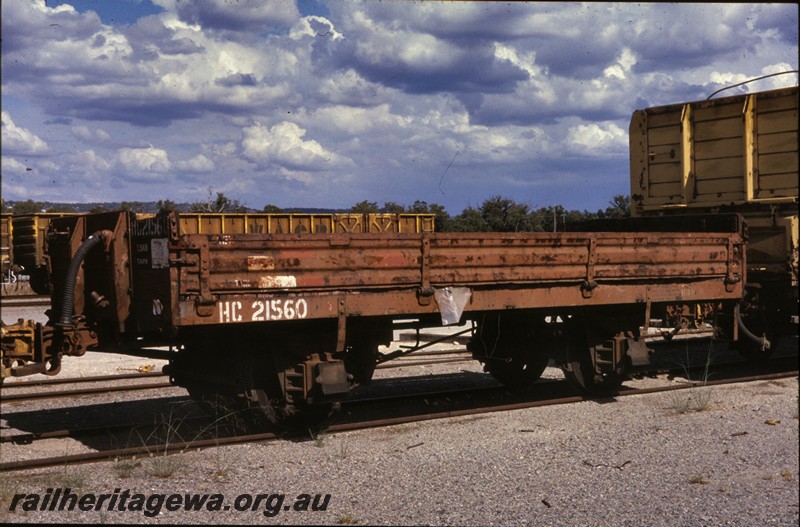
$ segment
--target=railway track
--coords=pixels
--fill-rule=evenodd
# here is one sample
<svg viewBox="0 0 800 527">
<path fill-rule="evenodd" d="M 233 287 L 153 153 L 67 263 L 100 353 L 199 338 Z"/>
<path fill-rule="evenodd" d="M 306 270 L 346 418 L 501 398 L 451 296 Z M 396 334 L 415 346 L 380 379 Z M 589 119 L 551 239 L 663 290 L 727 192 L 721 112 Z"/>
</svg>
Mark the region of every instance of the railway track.
<svg viewBox="0 0 800 527">
<path fill-rule="evenodd" d="M 441 392 L 426 392 L 409 395 L 355 399 L 343 402 L 342 412 L 337 415 L 337 421 L 325 427 L 324 432 L 328 434 L 431 420 L 582 402 L 592 398 L 575 394 L 565 381 L 551 380 L 536 384 L 532 390 L 523 394 L 509 394 L 503 387 L 487 387 Z M 168 443 L 98 451 L 72 455 L 13 461 L 0 464 L 0 472 L 82 463 L 139 456 L 166 455 L 193 451 L 220 446 L 275 440 L 287 435 L 267 431 L 208 438 L 198 438 L 187 441 L 172 441 Z M 731 366 L 715 368 L 714 373 L 718 379 L 649 388 L 623 387 L 614 397 L 622 397 L 690 389 L 699 386 L 712 386 L 798 377 L 796 357 L 773 365 L 778 371 L 754 375 L 740 375 Z M 65 430 L 36 434 L 20 434 L 5 437 L 2 442 L 23 442 L 58 437 L 77 437 L 82 433 L 109 434 L 108 428 L 99 427 L 91 430 Z M 118 428 L 130 429 L 132 425 L 119 425 Z M 685 369 L 675 373 L 686 374 Z M 409 401 L 417 401 L 413 406 Z M 382 417 L 388 414 L 393 417 Z"/>
<path fill-rule="evenodd" d="M 120 392 L 170 388 L 175 386 L 166 381 L 147 384 L 115 384 L 102 386 L 55 390 L 34 391 L 22 393 L 8 393 L 36 387 L 49 386 L 78 385 L 103 382 L 115 382 L 125 380 L 159 379 L 168 377 L 160 372 L 141 372 L 136 373 L 64 378 L 53 378 L 7 383 L 2 386 L 3 402 L 16 403 L 39 399 L 52 399 Z M 462 348 L 417 351 L 411 355 L 378 365 L 375 370 L 381 370 L 474 362 L 471 354 Z M 651 337 L 649 343 L 658 346 L 671 344 L 656 337 Z M 653 371 L 662 372 L 669 370 L 661 368 Z"/>
<path fill-rule="evenodd" d="M 145 372 L 139 373 L 121 374 L 66 378 L 57 378 L 15 382 L 4 384 L 2 388 L 3 393 L 2 398 L 5 403 L 16 403 L 39 399 L 51 399 L 120 392 L 170 388 L 175 386 L 166 381 L 143 384 L 116 384 L 69 389 L 49 390 L 40 390 L 22 393 L 8 393 L 23 391 L 28 388 L 73 385 L 81 385 L 104 382 L 116 383 L 123 380 L 162 379 L 168 377 L 160 372 Z M 378 365 L 375 369 L 388 369 L 469 362 L 473 360 L 468 353 L 461 349 L 420 352 L 413 358 L 398 359 L 390 363 Z"/>
<path fill-rule="evenodd" d="M 3 385 L 3 390 L 14 389 L 18 389 L 41 386 L 46 386 L 68 384 L 77 384 L 97 382 L 147 378 L 154 377 L 162 377 L 165 375 L 160 372 L 137 372 L 139 373 L 118 374 L 78 377 L 60 377 L 41 379 L 20 381 Z"/>
<path fill-rule="evenodd" d="M 84 395 L 103 394 L 107 393 L 122 392 L 169 388 L 174 386 L 167 382 L 159 382 L 161 383 L 139 384 L 132 384 L 109 386 L 80 388 L 71 390 L 39 391 L 32 393 L 10 394 L 4 394 L 2 398 L 6 403 L 13 402 L 19 402 L 37 399 L 48 399 L 70 397 L 74 397 Z"/>
<path fill-rule="evenodd" d="M 3 309 L 14 308 L 44 306 L 48 306 L 51 304 L 51 300 L 49 296 L 41 295 L 27 295 L 13 296 L 3 295 L 0 298 L 0 305 Z"/>
</svg>

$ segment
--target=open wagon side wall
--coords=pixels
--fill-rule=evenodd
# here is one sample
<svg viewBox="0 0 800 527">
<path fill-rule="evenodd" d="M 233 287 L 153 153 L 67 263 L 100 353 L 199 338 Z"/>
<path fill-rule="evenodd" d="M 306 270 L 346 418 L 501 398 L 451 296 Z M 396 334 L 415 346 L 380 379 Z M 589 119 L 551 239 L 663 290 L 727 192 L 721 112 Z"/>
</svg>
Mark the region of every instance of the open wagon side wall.
<svg viewBox="0 0 800 527">
<path fill-rule="evenodd" d="M 444 288 L 468 288 L 470 296 L 465 313 L 510 309 L 569 308 L 615 304 L 739 299 L 744 270 L 743 239 L 741 233 L 627 233 L 457 234 L 324 236 L 208 236 L 188 235 L 170 246 L 173 322 L 178 327 L 304 319 L 389 316 L 396 317 L 435 314 L 441 310 L 434 293 Z"/>
</svg>

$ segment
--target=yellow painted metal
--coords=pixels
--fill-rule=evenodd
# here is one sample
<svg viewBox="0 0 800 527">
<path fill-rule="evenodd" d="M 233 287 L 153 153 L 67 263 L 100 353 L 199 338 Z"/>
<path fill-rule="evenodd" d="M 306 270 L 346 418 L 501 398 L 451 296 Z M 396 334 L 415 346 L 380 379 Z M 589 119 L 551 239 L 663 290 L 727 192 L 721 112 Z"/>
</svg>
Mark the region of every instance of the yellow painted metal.
<svg viewBox="0 0 800 527">
<path fill-rule="evenodd" d="M 2 344 L 0 347 L 0 378 L 4 378 L 12 375 L 12 369 L 17 365 L 26 363 L 30 361 L 34 361 L 36 357 L 35 348 L 35 334 L 36 324 L 32 321 L 19 321 L 18 323 L 0 328 L 0 341 Z"/>
<path fill-rule="evenodd" d="M 693 200 L 696 194 L 695 163 L 694 149 L 692 109 L 691 105 L 684 105 L 681 115 L 681 173 L 682 177 L 681 186 L 681 203 L 686 204 Z"/>
<path fill-rule="evenodd" d="M 179 213 L 180 233 L 189 234 L 236 234 L 259 233 L 263 234 L 296 233 L 320 233 L 409 232 L 432 232 L 434 228 L 434 214 L 386 214 L 324 213 L 320 214 L 292 213 Z"/>
<path fill-rule="evenodd" d="M 676 209 L 707 209 L 743 205 L 796 204 L 798 195 L 798 87 L 793 87 L 724 98 L 637 110 L 632 116 L 630 130 L 630 174 L 633 216 L 646 215 Z"/>
<path fill-rule="evenodd" d="M 755 197 L 755 188 L 754 183 L 758 178 L 757 155 L 757 128 L 756 107 L 757 101 L 756 97 L 751 95 L 745 99 L 745 103 L 743 112 L 745 120 L 744 137 L 744 151 L 745 197 L 747 201 L 753 201 Z"/>
</svg>

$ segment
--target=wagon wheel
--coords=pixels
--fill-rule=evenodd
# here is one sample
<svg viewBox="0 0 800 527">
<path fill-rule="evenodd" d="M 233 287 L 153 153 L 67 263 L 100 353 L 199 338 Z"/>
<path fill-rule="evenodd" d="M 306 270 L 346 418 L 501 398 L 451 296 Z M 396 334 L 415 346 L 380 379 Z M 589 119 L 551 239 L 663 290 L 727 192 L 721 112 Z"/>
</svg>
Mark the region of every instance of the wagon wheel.
<svg viewBox="0 0 800 527">
<path fill-rule="evenodd" d="M 186 388 L 190 396 L 203 410 L 216 418 L 238 427 L 259 427 L 265 424 L 280 425 L 284 419 L 294 413 L 294 409 L 288 405 L 280 387 L 274 367 L 264 354 L 255 352 L 251 341 L 243 339 L 234 343 L 236 347 L 227 351 L 227 364 L 221 365 L 218 351 L 223 345 L 211 337 L 206 342 L 197 341 L 187 344 L 186 348 L 180 351 L 165 370 L 170 376 L 172 383 Z"/>
<path fill-rule="evenodd" d="M 270 425 L 281 426 L 289 419 L 297 413 L 294 405 L 288 404 L 285 398 L 282 394 L 277 394 L 272 390 L 260 387 L 249 389 L 245 391 L 244 396 L 247 402 L 248 408 L 253 409 L 257 419 L 262 419 Z"/>
<path fill-rule="evenodd" d="M 507 387 L 516 390 L 521 390 L 530 388 L 532 384 L 540 378 L 547 365 L 550 357 L 538 355 L 530 350 L 531 353 L 518 354 L 514 356 L 503 359 L 488 359 L 484 366 L 484 370 L 489 373 L 502 384 Z"/>
<path fill-rule="evenodd" d="M 305 431 L 316 428 L 326 419 L 335 413 L 341 405 L 335 394 L 327 397 L 318 392 L 319 388 L 312 388 L 313 395 L 305 393 L 306 374 L 303 369 L 312 357 L 320 355 L 313 353 L 307 356 L 298 355 L 297 350 L 292 350 L 287 347 L 275 350 L 269 354 L 269 359 L 261 362 L 261 369 L 253 379 L 251 388 L 246 391 L 245 395 L 251 407 L 256 409 L 265 420 L 282 428 Z M 371 375 L 374 368 L 374 363 L 372 369 L 362 373 Z"/>
<path fill-rule="evenodd" d="M 565 361 L 562 367 L 566 380 L 574 387 L 584 393 L 591 395 L 608 395 L 616 392 L 624 380 L 623 376 L 612 373 L 601 374 L 596 371 L 593 361 L 585 323 L 579 317 L 572 317 L 568 323 L 565 340 L 564 355 Z"/>
<path fill-rule="evenodd" d="M 186 388 L 192 400 L 205 412 L 220 422 L 226 423 L 237 429 L 249 429 L 253 423 L 252 412 L 243 398 L 229 390 L 212 388 L 208 385 L 199 383 L 190 383 Z"/>
<path fill-rule="evenodd" d="M 293 420 L 300 412 L 300 404 L 287 395 L 286 388 L 288 383 L 286 379 L 294 370 L 294 364 L 297 360 L 293 354 L 287 351 L 274 350 L 250 369 L 250 377 L 244 376 L 247 380 L 244 386 L 243 394 L 250 408 L 257 412 L 257 415 L 271 425 L 285 426 Z"/>
<path fill-rule="evenodd" d="M 529 389 L 535 381 L 539 379 L 549 361 L 554 343 L 548 332 L 549 327 L 542 318 L 538 319 L 504 313 L 500 315 L 486 315 L 478 324 L 477 332 L 467 346 L 473 357 L 484 364 L 484 369 L 505 386 L 515 390 Z"/>
<path fill-rule="evenodd" d="M 377 359 L 379 355 L 378 349 L 378 345 L 368 341 L 360 341 L 349 347 L 345 356 L 345 364 L 347 372 L 352 375 L 355 383 L 363 385 L 370 383 L 377 365 Z"/>
</svg>

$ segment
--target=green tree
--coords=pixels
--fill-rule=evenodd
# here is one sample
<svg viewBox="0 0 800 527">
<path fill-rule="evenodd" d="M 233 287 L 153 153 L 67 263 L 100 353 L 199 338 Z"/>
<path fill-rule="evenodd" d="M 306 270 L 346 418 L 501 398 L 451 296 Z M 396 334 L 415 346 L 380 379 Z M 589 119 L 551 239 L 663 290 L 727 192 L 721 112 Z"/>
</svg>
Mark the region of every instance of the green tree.
<svg viewBox="0 0 800 527">
<path fill-rule="evenodd" d="M 178 205 L 172 200 L 167 199 L 165 200 L 159 200 L 157 203 L 158 213 L 166 213 L 175 211 L 178 209 Z"/>
<path fill-rule="evenodd" d="M 405 206 L 401 205 L 394 202 L 385 202 L 383 207 L 381 208 L 381 212 L 385 213 L 396 214 L 401 214 L 405 212 Z"/>
<path fill-rule="evenodd" d="M 615 195 L 609 203 L 611 205 L 605 209 L 605 214 L 607 218 L 621 218 L 630 216 L 630 209 L 631 201 L 629 196 L 625 195 Z"/>
<path fill-rule="evenodd" d="M 67 213 L 71 213 L 76 212 L 75 206 L 71 204 L 67 203 L 61 203 L 59 204 L 55 204 L 51 206 L 48 210 L 48 212 Z"/>
<path fill-rule="evenodd" d="M 489 230 L 480 210 L 476 209 L 471 206 L 467 206 L 460 214 L 456 216 L 450 224 L 450 229 L 455 232 L 484 232 Z"/>
<path fill-rule="evenodd" d="M 425 214 L 430 213 L 430 208 L 429 204 L 425 201 L 420 200 L 416 200 L 412 205 L 407 208 L 408 212 L 415 214 Z"/>
<path fill-rule="evenodd" d="M 376 202 L 372 202 L 365 200 L 354 205 L 350 210 L 351 213 L 376 213 L 381 212 Z"/>
<path fill-rule="evenodd" d="M 528 205 L 517 203 L 510 199 L 495 195 L 484 201 L 481 207 L 481 214 L 488 230 L 492 232 L 519 232 L 532 230 L 532 226 L 529 215 L 529 209 Z"/>
<path fill-rule="evenodd" d="M 267 213 L 281 213 L 282 209 L 281 208 L 271 204 L 267 204 L 263 207 L 262 212 Z"/>
<path fill-rule="evenodd" d="M 145 207 L 142 202 L 135 201 L 131 202 L 124 201 L 120 203 L 120 210 L 124 211 L 128 211 L 138 213 L 144 212 Z"/>
<path fill-rule="evenodd" d="M 42 212 L 44 207 L 44 202 L 36 202 L 30 199 L 27 200 L 22 202 L 15 202 L 12 210 L 14 215 L 18 215 L 35 214 Z"/>
</svg>

